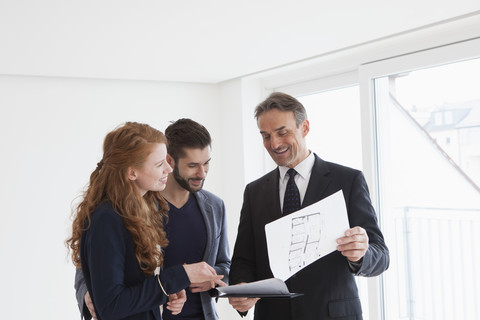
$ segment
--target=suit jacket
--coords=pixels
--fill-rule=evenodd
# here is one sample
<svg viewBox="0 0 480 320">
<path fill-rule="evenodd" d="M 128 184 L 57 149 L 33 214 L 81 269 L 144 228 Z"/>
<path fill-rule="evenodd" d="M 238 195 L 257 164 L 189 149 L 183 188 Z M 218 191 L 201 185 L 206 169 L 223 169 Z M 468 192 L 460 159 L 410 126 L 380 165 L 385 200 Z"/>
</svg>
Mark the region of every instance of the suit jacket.
<svg viewBox="0 0 480 320">
<path fill-rule="evenodd" d="M 194 194 L 201 212 L 204 219 L 207 230 L 207 244 L 204 255 L 203 260 L 213 267 L 218 274 L 224 275 L 223 281 L 228 283 L 228 277 L 231 263 L 227 233 L 227 225 L 224 202 L 217 196 L 205 190 L 200 190 Z M 205 320 L 217 320 L 218 316 L 214 305 L 214 301 L 207 292 L 201 292 L 200 294 Z"/>
<path fill-rule="evenodd" d="M 362 311 L 354 276 L 345 257 L 337 250 L 306 267 L 285 282 L 291 292 L 303 293 L 303 296 L 288 300 L 270 299 L 260 299 L 255 306 L 255 320 L 273 319 L 277 320 L 288 319 L 302 320 L 323 319 L 362 319 Z M 338 191 L 343 189 L 350 226 L 360 226 L 366 230 L 369 238 L 369 247 L 356 274 L 363 276 L 377 276 L 389 267 L 389 253 L 378 225 L 376 215 L 370 201 L 368 188 L 363 175 L 360 171 L 324 161 L 315 154 L 315 161 L 302 206 L 306 207 Z M 264 225 L 281 217 L 279 194 L 279 172 L 278 168 L 246 186 L 244 199 L 232 261 L 230 276 L 230 283 L 250 282 L 273 277 L 268 258 Z"/>
<path fill-rule="evenodd" d="M 214 268 L 218 274 L 224 275 L 223 281 L 228 282 L 228 276 L 230 268 L 230 256 L 227 232 L 227 225 L 224 202 L 218 197 L 212 193 L 205 190 L 200 190 L 194 194 L 201 212 L 204 219 L 207 233 L 207 244 L 203 259 L 206 262 Z M 75 281 L 76 296 L 82 318 L 90 319 L 91 317 L 84 303 L 84 297 L 87 290 L 83 275 L 81 270 L 77 270 Z M 208 295 L 208 291 L 200 293 L 205 320 L 217 320 L 218 316 L 215 309 L 214 300 Z"/>
<path fill-rule="evenodd" d="M 82 269 L 86 285 L 93 301 L 98 319 L 160 319 L 159 305 L 166 302 L 167 297 L 162 290 L 155 276 L 145 276 L 140 267 L 135 252 L 135 246 L 130 232 L 125 228 L 123 218 L 115 212 L 110 202 L 104 202 L 92 214 L 90 227 L 82 233 L 81 244 L 80 248 Z M 161 271 L 160 280 L 167 294 L 175 293 L 189 286 L 190 282 L 183 266 L 175 266 Z"/>
</svg>

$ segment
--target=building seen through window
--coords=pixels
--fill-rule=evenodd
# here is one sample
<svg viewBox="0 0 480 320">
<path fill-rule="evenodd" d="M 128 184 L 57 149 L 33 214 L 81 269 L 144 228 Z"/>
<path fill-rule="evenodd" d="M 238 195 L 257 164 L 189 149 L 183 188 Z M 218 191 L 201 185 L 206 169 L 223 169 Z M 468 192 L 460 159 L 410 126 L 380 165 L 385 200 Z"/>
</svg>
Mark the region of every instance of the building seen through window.
<svg viewBox="0 0 480 320">
<path fill-rule="evenodd" d="M 480 93 L 478 89 L 480 70 L 480 58 L 432 68 L 391 75 L 375 79 L 375 98 L 377 126 L 380 208 L 385 236 L 391 252 L 391 266 L 384 276 L 384 303 L 386 319 L 480 319 L 480 277 L 477 270 L 480 263 L 480 238 L 478 234 L 480 223 Z"/>
</svg>

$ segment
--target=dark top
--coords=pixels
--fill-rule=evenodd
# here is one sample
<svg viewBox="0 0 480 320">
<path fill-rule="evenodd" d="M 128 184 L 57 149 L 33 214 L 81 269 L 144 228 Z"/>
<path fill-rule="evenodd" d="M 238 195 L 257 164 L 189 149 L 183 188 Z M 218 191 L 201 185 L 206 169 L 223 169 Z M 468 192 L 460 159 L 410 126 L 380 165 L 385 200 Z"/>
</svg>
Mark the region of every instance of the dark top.
<svg viewBox="0 0 480 320">
<path fill-rule="evenodd" d="M 315 155 L 315 161 L 302 206 L 306 207 L 342 189 L 344 195 L 350 227 L 359 226 L 365 229 L 369 238 L 369 247 L 355 275 L 350 268 L 347 260 L 339 251 L 335 251 L 304 268 L 286 281 L 290 292 L 303 293 L 301 297 L 287 300 L 279 299 L 260 299 L 255 306 L 255 319 L 270 320 L 283 320 L 340 319 L 345 320 L 362 319 L 362 311 L 354 275 L 367 276 L 377 276 L 387 269 L 389 264 L 389 253 L 382 234 L 377 223 L 377 218 L 370 200 L 368 187 L 361 171 L 324 161 Z M 266 242 L 265 225 L 281 217 L 279 194 L 279 172 L 278 168 L 246 186 L 244 199 L 232 261 L 230 276 L 230 284 L 236 284 L 240 282 L 250 282 L 273 277 L 269 262 Z"/>
<path fill-rule="evenodd" d="M 98 319 L 161 319 L 158 305 L 166 302 L 167 298 L 161 289 L 158 282 L 157 277 L 144 275 L 140 268 L 135 255 L 135 246 L 130 233 L 124 226 L 123 218 L 116 213 L 110 202 L 99 205 L 92 215 L 90 228 L 82 233 L 81 244 L 81 263 L 86 285 L 93 301 Z M 183 266 L 179 265 L 161 270 L 160 280 L 167 294 L 176 293 L 190 285 L 187 275 Z"/>
<path fill-rule="evenodd" d="M 165 227 L 169 244 L 165 249 L 165 255 L 164 266 L 168 267 L 185 263 L 189 264 L 199 262 L 203 260 L 207 242 L 207 236 L 205 223 L 195 197 L 191 194 L 186 204 L 182 208 L 177 208 L 169 202 L 169 217 Z M 193 293 L 187 289 L 187 300 L 183 307 L 182 312 L 177 315 L 172 315 L 170 311 L 165 307 L 162 315 L 163 319 L 168 320 L 180 319 L 184 320 L 203 319 L 203 313 L 201 301 L 199 293 Z"/>
</svg>

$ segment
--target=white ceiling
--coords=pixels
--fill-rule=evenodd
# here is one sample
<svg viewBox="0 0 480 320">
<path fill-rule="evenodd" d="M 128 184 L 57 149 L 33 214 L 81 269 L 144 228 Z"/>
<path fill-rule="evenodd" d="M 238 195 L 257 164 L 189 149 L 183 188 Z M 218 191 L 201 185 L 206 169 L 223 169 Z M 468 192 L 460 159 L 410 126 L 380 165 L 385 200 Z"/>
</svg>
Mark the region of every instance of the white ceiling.
<svg viewBox="0 0 480 320">
<path fill-rule="evenodd" d="M 299 0 L 210 0 L 172 0 L 95 0 L 0 0 L 0 74 L 40 75 L 47 76 L 174 81 L 215 83 L 321 55 L 330 52 L 474 12 L 480 10 L 480 0 L 410 0 L 396 1 L 374 0 L 309 1 Z"/>
</svg>

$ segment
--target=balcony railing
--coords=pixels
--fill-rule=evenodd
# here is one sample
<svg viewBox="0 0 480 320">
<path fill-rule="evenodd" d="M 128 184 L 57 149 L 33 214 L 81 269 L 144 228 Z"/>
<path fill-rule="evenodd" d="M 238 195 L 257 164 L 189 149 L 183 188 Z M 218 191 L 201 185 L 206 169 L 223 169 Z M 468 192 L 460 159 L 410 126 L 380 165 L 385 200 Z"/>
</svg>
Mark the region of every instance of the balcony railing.
<svg viewBox="0 0 480 320">
<path fill-rule="evenodd" d="M 398 265 L 394 267 L 397 273 L 398 285 L 398 319 L 433 319 L 437 320 L 446 319 L 480 319 L 480 209 L 465 210 L 460 209 L 404 207 L 397 211 L 395 223 L 396 233 L 396 247 L 399 251 L 394 253 Z"/>
</svg>

